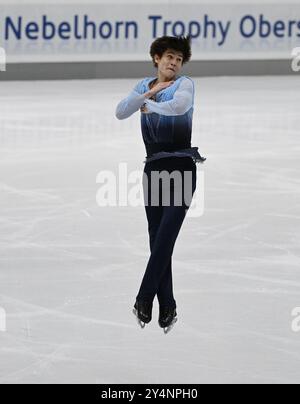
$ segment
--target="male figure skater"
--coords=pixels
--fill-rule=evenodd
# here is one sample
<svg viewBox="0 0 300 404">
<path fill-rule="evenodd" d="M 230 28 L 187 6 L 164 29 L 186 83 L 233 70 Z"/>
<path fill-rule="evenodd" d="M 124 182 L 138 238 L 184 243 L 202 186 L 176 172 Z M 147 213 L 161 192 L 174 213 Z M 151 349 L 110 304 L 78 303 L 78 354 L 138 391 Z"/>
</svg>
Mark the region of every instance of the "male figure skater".
<svg viewBox="0 0 300 404">
<path fill-rule="evenodd" d="M 151 254 L 148 263 L 133 310 L 142 328 L 151 321 L 153 303 L 156 293 L 159 301 L 159 324 L 166 334 L 171 329 L 177 320 L 176 303 L 173 293 L 172 272 L 172 256 L 175 243 L 191 201 L 183 201 L 179 207 L 174 199 L 176 193 L 175 186 L 170 188 L 170 205 L 166 206 L 162 200 L 161 189 L 159 185 L 154 186 L 150 175 L 155 171 L 159 172 L 166 171 L 171 175 L 174 171 L 179 171 L 182 176 L 182 190 L 187 185 L 184 179 L 184 172 L 192 172 L 191 197 L 194 193 L 196 188 L 196 163 L 206 161 L 198 152 L 198 147 L 191 147 L 192 122 L 194 99 L 194 84 L 191 78 L 179 75 L 182 66 L 190 60 L 191 54 L 190 37 L 173 37 L 165 36 L 155 40 L 151 45 L 150 53 L 154 66 L 157 70 L 157 77 L 148 77 L 140 81 L 126 98 L 117 105 L 116 114 L 117 119 L 126 119 L 136 111 L 141 110 L 141 129 L 147 154 L 144 167 L 143 185 Z M 159 204 L 152 204 L 152 194 L 160 195 Z"/>
</svg>

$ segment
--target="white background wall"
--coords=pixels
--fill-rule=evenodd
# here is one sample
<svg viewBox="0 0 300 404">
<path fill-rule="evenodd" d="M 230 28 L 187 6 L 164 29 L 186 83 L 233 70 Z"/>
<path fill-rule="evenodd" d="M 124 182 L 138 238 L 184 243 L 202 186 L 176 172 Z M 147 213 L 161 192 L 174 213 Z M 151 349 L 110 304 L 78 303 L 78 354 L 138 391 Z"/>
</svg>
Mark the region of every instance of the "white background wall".
<svg viewBox="0 0 300 404">
<path fill-rule="evenodd" d="M 116 0 L 112 2 L 91 0 L 86 4 L 82 1 L 70 0 L 58 1 L 54 0 L 45 2 L 41 0 L 29 1 L 6 1 L 0 0 L 0 44 L 7 52 L 7 63 L 54 62 L 93 62 L 116 61 L 149 61 L 149 47 L 154 38 L 153 26 L 148 15 L 161 15 L 164 21 L 170 20 L 174 23 L 179 20 L 184 22 L 186 29 L 191 21 L 198 22 L 201 30 L 200 35 L 193 39 L 193 61 L 210 60 L 268 60 L 288 59 L 294 47 L 300 46 L 300 19 L 300 1 L 292 0 L 288 2 L 266 0 L 258 2 L 247 0 L 224 0 L 204 1 L 194 0 L 187 3 L 179 0 L 173 1 L 154 0 L 141 2 L 136 0 L 128 1 Z M 62 39 L 57 35 L 50 40 L 45 40 L 41 36 L 43 14 L 47 15 L 47 19 L 58 27 L 61 22 L 67 22 L 74 27 L 74 15 L 78 15 L 80 20 L 85 14 L 98 26 L 105 21 L 110 21 L 114 27 L 115 21 L 136 21 L 138 28 L 138 35 L 135 39 L 133 27 L 128 38 L 125 37 L 125 31 L 121 29 L 119 39 L 113 35 L 108 40 L 100 37 L 77 40 L 72 33 L 69 39 Z M 294 27 L 293 37 L 289 37 L 286 28 L 284 38 L 279 38 L 272 34 L 266 38 L 261 38 L 257 32 L 254 36 L 248 39 L 240 35 L 239 26 L 242 17 L 249 14 L 257 19 L 261 13 L 272 24 L 281 19 L 286 24 L 291 20 L 299 21 L 299 28 Z M 17 27 L 18 16 L 22 16 L 23 29 L 22 39 L 18 40 L 10 27 L 8 40 L 4 39 L 5 19 L 9 15 Z M 38 24 L 37 40 L 30 39 L 24 34 L 26 24 L 32 22 Z M 216 22 L 217 37 L 213 39 L 212 28 L 208 27 L 207 36 L 204 35 L 204 15 Z M 217 22 L 223 23 L 223 29 L 230 22 L 226 39 L 221 33 Z M 156 37 L 164 34 L 162 22 L 158 22 Z M 171 36 L 173 31 L 169 29 L 166 33 Z M 188 33 L 187 28 L 183 34 Z"/>
</svg>

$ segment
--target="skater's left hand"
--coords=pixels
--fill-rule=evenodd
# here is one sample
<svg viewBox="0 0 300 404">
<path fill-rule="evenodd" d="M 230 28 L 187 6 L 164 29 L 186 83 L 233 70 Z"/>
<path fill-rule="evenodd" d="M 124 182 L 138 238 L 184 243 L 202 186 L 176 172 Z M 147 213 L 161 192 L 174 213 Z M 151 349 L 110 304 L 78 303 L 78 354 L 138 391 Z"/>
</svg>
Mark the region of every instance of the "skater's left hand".
<svg viewBox="0 0 300 404">
<path fill-rule="evenodd" d="M 149 111 L 146 104 L 143 104 L 141 108 L 140 109 L 141 112 L 146 114 L 150 114 L 152 112 L 149 112 Z"/>
</svg>

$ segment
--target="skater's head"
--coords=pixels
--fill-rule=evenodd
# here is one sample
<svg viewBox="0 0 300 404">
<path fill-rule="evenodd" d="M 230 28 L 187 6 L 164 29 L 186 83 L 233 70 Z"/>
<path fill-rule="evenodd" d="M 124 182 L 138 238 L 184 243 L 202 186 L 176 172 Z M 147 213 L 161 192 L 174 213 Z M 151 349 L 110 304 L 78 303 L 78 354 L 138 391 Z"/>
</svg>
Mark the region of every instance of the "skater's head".
<svg viewBox="0 0 300 404">
<path fill-rule="evenodd" d="M 155 40 L 152 44 L 150 50 L 150 54 L 155 68 L 161 73 L 167 77 L 171 80 L 175 75 L 179 73 L 184 64 L 188 62 L 191 58 L 191 38 L 189 35 L 186 37 L 178 37 L 164 36 Z"/>
</svg>

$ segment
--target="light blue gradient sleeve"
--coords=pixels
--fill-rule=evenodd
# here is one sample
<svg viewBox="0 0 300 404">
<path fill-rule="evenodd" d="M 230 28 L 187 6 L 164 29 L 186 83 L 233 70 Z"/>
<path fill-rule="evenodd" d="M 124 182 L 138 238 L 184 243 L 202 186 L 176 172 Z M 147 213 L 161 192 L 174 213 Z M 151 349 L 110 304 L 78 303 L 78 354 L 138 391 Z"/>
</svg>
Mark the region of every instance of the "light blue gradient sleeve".
<svg viewBox="0 0 300 404">
<path fill-rule="evenodd" d="M 156 102 L 148 99 L 144 100 L 147 107 L 149 113 L 156 113 L 161 115 L 170 116 L 174 116 L 183 115 L 193 106 L 194 84 L 192 80 L 188 79 L 183 79 L 178 88 L 175 92 L 172 100 L 163 102 Z"/>
<path fill-rule="evenodd" d="M 119 102 L 119 103 L 116 108 L 115 115 L 119 120 L 125 119 L 129 117 L 134 113 L 138 111 L 140 108 L 145 102 L 146 97 L 145 94 L 142 94 L 138 91 L 140 84 L 139 82 L 126 98 Z"/>
</svg>

